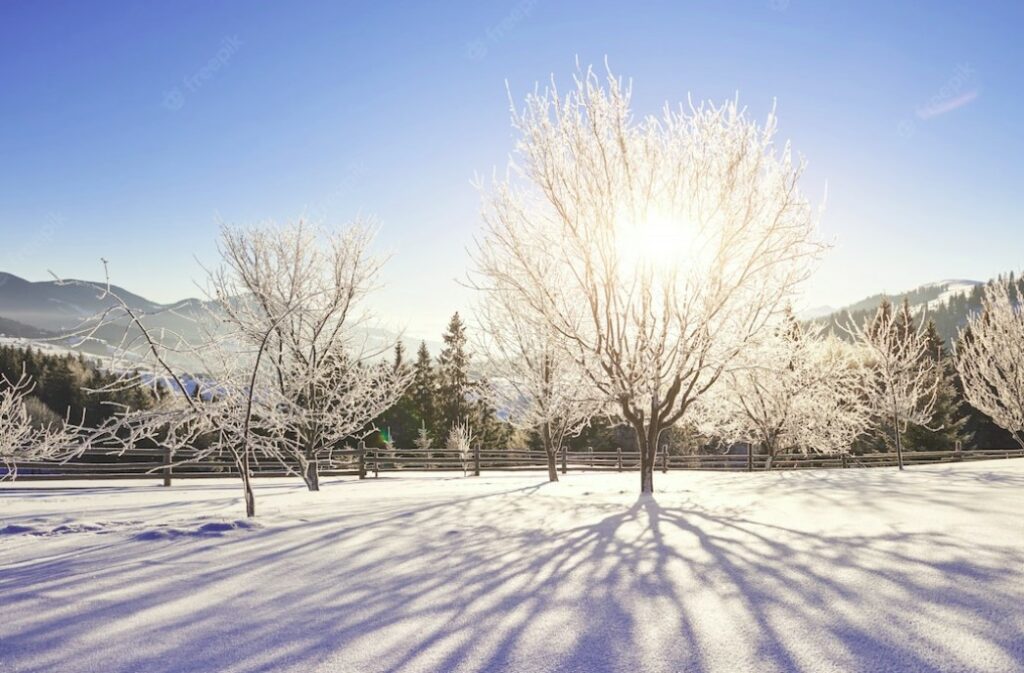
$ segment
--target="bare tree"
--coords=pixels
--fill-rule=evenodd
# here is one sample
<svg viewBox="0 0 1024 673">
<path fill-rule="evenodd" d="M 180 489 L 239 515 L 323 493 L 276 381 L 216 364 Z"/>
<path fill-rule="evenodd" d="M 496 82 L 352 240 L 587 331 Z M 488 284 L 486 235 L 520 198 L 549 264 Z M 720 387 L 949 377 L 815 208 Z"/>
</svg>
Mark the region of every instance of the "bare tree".
<svg viewBox="0 0 1024 673">
<path fill-rule="evenodd" d="M 864 377 L 860 349 L 833 336 L 822 336 L 822 326 L 803 327 L 790 316 L 788 320 L 742 354 L 735 365 L 724 376 L 709 405 L 719 415 L 715 429 L 720 435 L 733 441 L 753 442 L 761 446 L 768 456 L 767 465 L 769 469 L 777 453 L 787 451 L 834 453 L 848 452 L 855 439 L 871 428 L 871 414 L 863 390 Z"/>
<path fill-rule="evenodd" d="M 941 378 L 941 371 L 931 354 L 924 321 L 915 321 L 906 301 L 899 310 L 893 310 L 889 302 L 884 302 L 873 317 L 868 317 L 862 325 L 853 325 L 849 330 L 864 350 L 868 381 L 865 391 L 876 414 L 891 421 L 899 469 L 904 470 L 902 436 L 909 424 L 925 426 L 931 421 Z"/>
<path fill-rule="evenodd" d="M 524 314 L 551 327 L 582 373 L 634 430 L 641 453 L 641 492 L 653 492 L 653 469 L 660 432 L 683 419 L 692 405 L 713 386 L 737 354 L 775 318 L 808 271 L 821 246 L 815 243 L 816 213 L 797 187 L 804 168 L 786 145 L 779 152 L 774 143 L 776 127 L 774 112 L 763 126 L 750 121 L 736 102 L 665 109 L 662 115 L 635 120 L 630 109 L 630 89 L 609 73 L 604 82 L 590 70 L 576 77 L 574 87 L 563 96 L 554 85 L 528 96 L 524 111 L 513 111 L 513 126 L 520 136 L 507 175 L 484 192 L 484 233 L 474 254 L 482 274 L 498 273 L 491 283 L 517 293 Z"/>
<path fill-rule="evenodd" d="M 484 292 L 475 312 L 480 323 L 481 347 L 492 383 L 489 389 L 494 407 L 508 411 L 508 421 L 517 429 L 537 433 L 546 455 L 549 481 L 558 481 L 557 459 L 568 438 L 578 435 L 601 408 L 595 389 L 564 348 L 559 334 L 525 307 L 519 305 L 520 297 L 514 288 L 478 286 Z M 487 276 L 499 282 L 508 275 L 491 271 Z"/>
<path fill-rule="evenodd" d="M 394 404 L 412 378 L 406 368 L 393 368 L 376 358 L 395 344 L 368 345 L 366 333 L 358 331 L 367 316 L 357 313 L 360 303 L 372 289 L 382 262 L 368 254 L 373 228 L 359 221 L 345 228 L 331 229 L 300 222 L 294 224 L 253 228 L 222 227 L 220 245 L 222 267 L 210 274 L 211 295 L 215 297 L 229 327 L 251 346 L 268 337 L 261 381 L 274 389 L 279 397 L 290 401 L 290 412 L 286 418 L 296 442 L 287 445 L 309 490 L 319 490 L 319 461 L 330 456 L 332 450 Z"/>
<path fill-rule="evenodd" d="M 459 458 L 462 467 L 464 471 L 464 476 L 468 476 L 468 469 L 471 458 L 472 444 L 474 440 L 473 433 L 467 420 L 460 420 L 453 423 L 449 431 L 447 439 L 447 449 Z"/>
<path fill-rule="evenodd" d="M 956 367 L 963 383 L 965 396 L 972 405 L 992 418 L 995 423 L 1012 434 L 1015 440 L 1024 448 L 1024 316 L 1016 288 L 1009 279 L 999 279 L 989 284 L 984 290 L 981 312 L 971 317 L 966 327 L 961 331 L 956 352 Z"/>
<path fill-rule="evenodd" d="M 24 372 L 17 380 L 11 381 L 5 376 L 0 376 L 0 464 L 5 468 L 0 480 L 14 480 L 17 475 L 17 466 L 19 462 L 67 460 L 80 453 L 83 447 L 66 421 L 40 425 L 32 416 L 29 406 L 34 383 Z"/>
</svg>

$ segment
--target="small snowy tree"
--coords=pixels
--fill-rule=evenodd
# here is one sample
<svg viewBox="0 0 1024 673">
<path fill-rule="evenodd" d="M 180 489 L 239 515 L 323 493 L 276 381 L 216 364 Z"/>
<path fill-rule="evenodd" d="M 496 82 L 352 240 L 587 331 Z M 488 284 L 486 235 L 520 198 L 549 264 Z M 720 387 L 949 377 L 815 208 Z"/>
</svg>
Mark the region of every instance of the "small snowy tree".
<svg viewBox="0 0 1024 673">
<path fill-rule="evenodd" d="M 375 359 L 394 343 L 370 349 L 358 330 L 366 317 L 357 314 L 360 303 L 372 289 L 382 262 L 368 254 L 373 230 L 362 221 L 336 230 L 300 223 L 248 229 L 223 226 L 220 239 L 221 268 L 210 275 L 211 294 L 215 297 L 231 331 L 251 346 L 269 335 L 267 356 L 257 386 L 275 388 L 277 395 L 291 402 L 286 420 L 295 439 L 289 456 L 300 465 L 300 472 L 309 490 L 319 490 L 318 461 L 330 454 L 334 447 L 362 429 L 397 401 L 411 380 L 411 372 L 405 367 L 396 368 Z"/>
<path fill-rule="evenodd" d="M 199 462 L 214 457 L 228 457 L 234 462 L 241 481 L 247 516 L 255 517 L 255 496 L 251 481 L 253 464 L 260 455 L 279 460 L 282 451 L 292 442 L 285 419 L 289 401 L 276 396 L 273 388 L 257 392 L 259 375 L 276 323 L 266 326 L 264 333 L 249 332 L 250 348 L 243 340 L 216 328 L 219 318 L 212 315 L 189 316 L 201 336 L 191 342 L 180 334 L 150 328 L 150 317 L 136 308 L 110 286 L 109 280 L 104 284 L 58 279 L 59 283 L 79 286 L 96 292 L 98 297 L 109 305 L 101 314 L 89 318 L 69 335 L 80 340 L 91 340 L 99 330 L 109 327 L 121 329 L 108 365 L 112 372 L 120 372 L 100 390 L 122 390 L 134 387 L 152 387 L 158 394 L 158 404 L 143 410 L 122 408 L 99 428 L 73 427 L 85 446 L 103 446 L 121 454 L 143 442 L 154 442 L 174 453 L 186 447 L 194 450 L 187 462 Z M 189 370 L 207 372 L 206 385 L 198 380 L 194 396 L 184 382 L 190 378 Z"/>
<path fill-rule="evenodd" d="M 752 122 L 736 102 L 677 109 L 666 107 L 662 116 L 635 119 L 630 108 L 631 89 L 610 74 L 604 82 L 590 70 L 577 76 L 574 87 L 563 96 L 554 85 L 526 97 L 525 110 L 512 114 L 519 140 L 507 175 L 484 193 L 484 233 L 474 254 L 482 274 L 501 274 L 490 282 L 515 292 L 525 320 L 547 325 L 590 383 L 634 431 L 641 454 L 641 493 L 653 492 L 653 471 L 660 432 L 684 420 L 692 406 L 713 386 L 740 351 L 773 321 L 808 271 L 821 246 L 815 242 L 816 213 L 798 187 L 804 167 L 787 146 L 776 146 L 774 113 L 763 126 Z"/>
<path fill-rule="evenodd" d="M 891 422 L 899 469 L 904 470 L 902 436 L 909 424 L 927 426 L 931 419 L 942 374 L 928 351 L 930 344 L 923 321 L 916 326 L 907 302 L 896 312 L 888 302 L 883 302 L 873 317 L 867 318 L 863 325 L 853 325 L 849 330 L 864 351 L 868 380 L 865 391 L 875 413 Z"/>
<path fill-rule="evenodd" d="M 426 426 L 425 422 L 421 422 L 421 427 L 419 428 L 417 437 L 414 441 L 416 448 L 424 452 L 425 464 L 427 468 L 431 467 L 430 461 L 432 457 L 431 452 L 433 440 Z"/>
<path fill-rule="evenodd" d="M 34 385 L 31 379 L 24 372 L 17 380 L 11 381 L 5 376 L 0 376 L 0 463 L 4 468 L 4 473 L 0 475 L 0 481 L 6 479 L 15 480 L 18 462 L 33 462 L 69 459 L 80 453 L 84 445 L 76 441 L 75 433 L 71 431 L 66 423 L 62 422 L 40 426 L 32 417 L 30 410 L 31 395 Z"/>
<path fill-rule="evenodd" d="M 557 459 L 568 438 L 578 435 L 601 406 L 595 396 L 597 392 L 564 348 L 558 334 L 544 321 L 539 320 L 527 308 L 517 305 L 521 300 L 515 288 L 479 285 L 482 296 L 476 312 L 481 328 L 481 347 L 492 382 L 489 389 L 494 407 L 507 411 L 509 422 L 517 429 L 536 433 L 546 454 L 549 481 L 558 481 Z M 508 274 L 498 273 L 493 268 L 481 274 L 500 283 Z M 499 260 L 491 259 L 489 263 L 496 264 Z"/>
<path fill-rule="evenodd" d="M 998 425 L 1011 433 L 1016 441 L 1024 448 L 1024 315 L 1019 300 L 1015 300 L 1014 285 L 1010 279 L 998 279 L 984 288 L 981 312 L 970 317 L 967 325 L 960 333 L 955 362 L 963 384 L 965 396 L 972 405 L 991 418 Z"/>
<path fill-rule="evenodd" d="M 857 349 L 833 336 L 823 336 L 821 326 L 803 327 L 788 313 L 787 320 L 768 336 L 746 350 L 721 382 L 721 393 L 713 396 L 712 410 L 718 411 L 718 433 L 729 440 L 758 443 L 768 456 L 767 465 L 769 469 L 775 456 L 784 451 L 835 453 L 847 452 L 856 438 L 870 428 L 870 409 L 863 394 L 863 376 Z"/>
<path fill-rule="evenodd" d="M 472 450 L 473 434 L 468 422 L 464 420 L 454 422 L 450 429 L 447 440 L 447 449 L 459 458 L 464 471 L 464 476 L 468 475 L 469 464 L 472 460 Z"/>
</svg>

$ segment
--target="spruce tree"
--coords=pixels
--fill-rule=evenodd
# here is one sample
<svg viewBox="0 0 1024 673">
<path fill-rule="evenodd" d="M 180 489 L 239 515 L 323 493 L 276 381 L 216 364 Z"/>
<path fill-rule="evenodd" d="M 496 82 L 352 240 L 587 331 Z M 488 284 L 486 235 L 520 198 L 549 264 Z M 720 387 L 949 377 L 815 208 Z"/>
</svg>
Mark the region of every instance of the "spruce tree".
<svg viewBox="0 0 1024 673">
<path fill-rule="evenodd" d="M 413 368 L 413 381 L 406 393 L 411 399 L 412 410 L 429 435 L 436 440 L 446 435 L 438 434 L 437 404 L 436 400 L 437 378 L 429 351 L 425 343 L 421 342 L 417 354 L 417 358 Z"/>
<path fill-rule="evenodd" d="M 387 410 L 373 422 L 380 432 L 376 442 L 369 442 L 382 447 L 389 442 L 393 447 L 402 448 L 412 447 L 422 422 L 418 414 L 414 391 L 414 386 L 410 386 L 391 408 Z M 403 372 L 409 369 L 410 365 L 404 359 L 405 348 L 400 340 L 395 346 L 393 360 L 393 366 L 396 372 Z"/>
<path fill-rule="evenodd" d="M 934 320 L 929 320 L 926 329 L 926 337 L 929 343 L 929 349 L 925 356 L 931 359 L 940 370 L 941 380 L 936 396 L 933 418 L 928 427 L 910 426 L 904 438 L 906 450 L 915 451 L 946 451 L 953 450 L 957 442 L 968 443 L 971 435 L 966 428 L 968 417 L 963 408 L 963 399 L 953 362 L 939 333 Z"/>
<path fill-rule="evenodd" d="M 472 386 L 469 379 L 469 360 L 468 341 L 465 326 L 457 311 L 452 317 L 443 336 L 444 347 L 438 357 L 437 413 L 439 425 L 440 436 L 447 436 L 447 431 L 457 422 L 470 420 L 472 406 L 469 397 L 472 391 Z"/>
</svg>

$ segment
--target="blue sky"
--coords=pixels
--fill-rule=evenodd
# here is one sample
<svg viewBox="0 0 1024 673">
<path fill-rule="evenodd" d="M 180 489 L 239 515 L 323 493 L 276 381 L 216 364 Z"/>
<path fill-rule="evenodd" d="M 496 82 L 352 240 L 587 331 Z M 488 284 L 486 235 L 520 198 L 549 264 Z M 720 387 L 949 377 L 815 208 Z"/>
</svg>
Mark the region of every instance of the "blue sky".
<svg viewBox="0 0 1024 673">
<path fill-rule="evenodd" d="M 200 262 L 213 263 L 217 222 L 249 223 L 309 216 L 344 222 L 359 213 L 376 215 L 382 223 L 376 247 L 391 255 L 375 308 L 385 320 L 416 335 L 435 336 L 454 309 L 468 309 L 469 295 L 454 282 L 466 271 L 465 249 L 478 225 L 478 198 L 469 181 L 503 164 L 512 145 L 504 80 L 518 98 L 553 74 L 568 79 L 576 58 L 598 64 L 607 55 L 615 72 L 633 79 L 637 113 L 655 112 L 665 100 L 739 98 L 759 118 L 777 101 L 781 132 L 810 162 L 805 188 L 814 196 L 829 190 L 823 233 L 836 244 L 807 289 L 806 305 L 839 305 L 878 291 L 897 291 L 947 277 L 983 278 L 1020 266 L 1024 253 L 1024 130 L 1021 126 L 1024 2 L 848 2 L 778 0 L 612 3 L 535 0 L 453 3 L 230 2 L 84 3 L 5 2 L 0 11 L 0 269 L 42 280 L 50 269 L 64 276 L 96 277 L 101 256 L 109 258 L 114 282 L 163 302 L 195 294 Z"/>
</svg>

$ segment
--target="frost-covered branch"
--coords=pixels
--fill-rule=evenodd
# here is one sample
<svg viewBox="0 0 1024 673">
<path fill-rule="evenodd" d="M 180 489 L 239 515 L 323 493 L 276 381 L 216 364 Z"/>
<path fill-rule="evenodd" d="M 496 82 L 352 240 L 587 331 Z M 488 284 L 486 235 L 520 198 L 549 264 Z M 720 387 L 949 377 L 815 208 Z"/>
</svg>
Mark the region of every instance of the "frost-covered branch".
<svg viewBox="0 0 1024 673">
<path fill-rule="evenodd" d="M 865 389 L 869 401 L 877 416 L 891 420 L 896 447 L 899 470 L 903 470 L 902 438 L 909 424 L 927 426 L 932 418 L 941 379 L 941 370 L 929 350 L 930 344 L 923 319 L 916 326 L 907 302 L 897 311 L 887 302 L 883 302 L 874 316 L 866 319 L 863 325 L 851 325 L 847 329 L 864 351 L 867 382 Z"/>
<path fill-rule="evenodd" d="M 251 348 L 266 337 L 266 352 L 256 387 L 287 401 L 287 414 L 281 417 L 295 441 L 285 447 L 290 458 L 299 464 L 301 473 L 310 491 L 319 489 L 318 462 L 329 457 L 336 446 L 364 428 L 374 418 L 393 405 L 410 382 L 411 374 L 404 368 L 395 369 L 378 360 L 378 356 L 394 344 L 371 346 L 359 328 L 367 318 L 359 312 L 361 302 L 372 290 L 382 262 L 368 253 L 373 229 L 362 221 L 336 230 L 300 222 L 294 224 L 253 228 L 222 227 L 220 246 L 222 265 L 210 275 L 210 290 L 233 333 Z"/>
<path fill-rule="evenodd" d="M 636 433 L 641 452 L 641 491 L 653 491 L 653 467 L 660 431 L 684 419 L 691 407 L 716 383 L 735 357 L 776 319 L 822 247 L 815 242 L 817 214 L 798 187 L 805 166 L 787 146 L 776 146 L 774 113 L 759 126 L 735 102 L 668 108 L 660 115 L 635 119 L 630 108 L 630 88 L 610 74 L 602 80 L 591 70 L 578 75 L 571 90 L 563 95 L 555 86 L 527 96 L 525 108 L 512 116 L 519 138 L 508 174 L 484 190 L 484 233 L 476 248 L 474 284 L 482 288 L 503 287 L 515 292 L 526 317 L 551 328 L 581 373 Z"/>
<path fill-rule="evenodd" d="M 985 287 L 981 312 L 970 318 L 966 327 L 961 331 L 956 352 L 956 367 L 963 383 L 965 396 L 972 405 L 993 419 L 995 423 L 1012 434 L 1015 440 L 1024 448 L 1024 315 L 1016 289 L 1009 279 L 999 279 Z"/>
<path fill-rule="evenodd" d="M 476 311 L 480 324 L 481 348 L 492 383 L 490 389 L 494 408 L 507 410 L 509 422 L 516 428 L 537 434 L 546 453 L 550 481 L 558 481 L 557 459 L 568 438 L 578 435 L 602 408 L 599 393 L 565 350 L 557 333 L 523 306 L 516 289 L 494 285 L 483 292 Z M 497 285 L 508 275 L 491 271 L 488 275 Z"/>
<path fill-rule="evenodd" d="M 84 449 L 66 420 L 58 424 L 40 425 L 31 415 L 28 402 L 34 387 L 33 381 L 23 372 L 17 380 L 11 381 L 5 376 L 0 376 L 0 464 L 4 469 L 0 481 L 7 479 L 14 480 L 17 475 L 18 462 L 32 462 L 66 460 L 78 455 Z"/>
<path fill-rule="evenodd" d="M 833 453 L 849 451 L 854 440 L 871 428 L 871 414 L 863 386 L 862 350 L 833 336 L 823 336 L 821 326 L 803 327 L 790 315 L 784 323 L 742 353 L 712 395 L 709 412 L 720 417 L 712 425 L 716 433 L 732 441 L 752 442 L 761 446 L 768 456 L 769 466 L 773 457 L 780 452 L 813 452 Z"/>
</svg>

